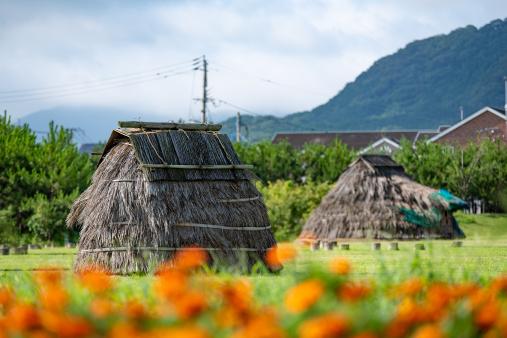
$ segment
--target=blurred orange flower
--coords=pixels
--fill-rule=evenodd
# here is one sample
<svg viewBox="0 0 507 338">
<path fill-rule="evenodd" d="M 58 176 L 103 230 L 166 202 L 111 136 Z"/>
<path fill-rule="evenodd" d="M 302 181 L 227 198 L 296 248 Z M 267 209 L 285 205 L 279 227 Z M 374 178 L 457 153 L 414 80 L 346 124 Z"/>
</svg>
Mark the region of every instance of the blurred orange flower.
<svg viewBox="0 0 507 338">
<path fill-rule="evenodd" d="M 476 325 L 482 329 L 488 329 L 494 325 L 499 320 L 501 313 L 501 308 L 499 303 L 496 299 L 487 302 L 481 306 L 475 311 L 474 316 L 474 321 Z"/>
<path fill-rule="evenodd" d="M 211 337 L 209 333 L 204 330 L 204 329 L 194 325 L 190 326 L 189 324 L 185 326 L 174 327 L 168 328 L 161 328 L 153 330 L 146 335 L 146 337 L 153 338 L 169 338 L 167 337 L 174 338 L 207 338 Z M 119 338 L 126 338 L 124 337 L 118 337 Z"/>
<path fill-rule="evenodd" d="M 123 312 L 127 318 L 134 320 L 139 320 L 144 318 L 147 316 L 147 312 L 145 306 L 137 300 L 136 299 L 132 299 L 130 300 L 124 304 L 123 308 Z"/>
<path fill-rule="evenodd" d="M 195 291 L 189 291 L 182 296 L 175 300 L 173 304 L 176 312 L 178 316 L 182 319 L 187 319 L 192 318 L 197 316 L 201 313 L 207 308 L 208 304 L 207 299 L 205 295 L 199 292 Z"/>
<path fill-rule="evenodd" d="M 40 286 L 54 285 L 60 283 L 62 279 L 62 275 L 63 275 L 61 270 L 57 268 L 45 268 L 47 269 L 42 269 L 34 273 L 35 279 Z"/>
<path fill-rule="evenodd" d="M 48 331 L 55 334 L 59 337 L 69 338 L 78 337 L 86 337 L 90 335 L 93 331 L 92 325 L 84 318 L 72 315 L 64 314 L 58 314 L 50 312 L 43 312 L 41 315 L 41 319 L 43 327 Z"/>
<path fill-rule="evenodd" d="M 39 297 L 42 307 L 48 310 L 55 311 L 62 311 L 66 306 L 68 302 L 69 296 L 67 292 L 61 287 L 55 284 L 50 284 L 41 290 L 40 291 Z"/>
<path fill-rule="evenodd" d="M 351 336 L 351 338 L 378 338 L 380 337 L 376 334 L 372 332 L 363 332 L 355 335 Z"/>
<path fill-rule="evenodd" d="M 6 315 L 6 323 L 8 323 L 9 327 L 15 331 L 22 331 L 20 332 L 38 327 L 40 323 L 39 315 L 36 309 L 33 305 L 24 303 L 17 303 L 12 306 Z"/>
<path fill-rule="evenodd" d="M 423 288 L 424 285 L 420 278 L 412 278 L 407 280 L 395 287 L 395 295 L 405 297 L 410 296 L 414 296 L 421 292 Z"/>
<path fill-rule="evenodd" d="M 227 304 L 233 308 L 238 311 L 245 311 L 250 308 L 252 301 L 252 293 L 251 286 L 248 280 L 244 279 L 240 279 L 226 283 L 221 288 L 221 293 L 223 297 Z"/>
<path fill-rule="evenodd" d="M 349 261 L 347 259 L 343 258 L 334 258 L 330 263 L 329 268 L 331 272 L 340 275 L 345 275 L 349 274 L 351 270 L 351 266 Z"/>
<path fill-rule="evenodd" d="M 95 269 L 91 269 L 82 271 L 77 274 L 78 278 L 83 286 L 89 290 L 94 293 L 99 294 L 109 291 L 112 288 L 113 284 L 111 276 L 104 271 L 99 270 Z"/>
<path fill-rule="evenodd" d="M 439 327 L 439 326 L 432 324 L 427 324 L 417 328 L 413 335 L 413 338 L 443 338 L 444 336 L 443 332 L 442 331 Z"/>
<path fill-rule="evenodd" d="M 3 286 L 5 287 L 0 287 L 0 306 L 5 309 L 7 307 L 14 301 L 14 294 L 11 288 L 7 287 Z"/>
<path fill-rule="evenodd" d="M 250 283 L 244 279 L 239 279 L 234 281 L 230 281 L 221 286 L 220 287 L 220 294 L 224 302 L 222 306 L 216 314 L 215 316 L 215 320 L 218 326 L 223 327 L 235 327 L 246 322 L 252 311 L 252 293 Z"/>
<path fill-rule="evenodd" d="M 502 275 L 504 276 L 499 276 L 494 279 L 491 284 L 491 289 L 496 292 L 502 292 L 507 293 L 507 275 Z"/>
<path fill-rule="evenodd" d="M 294 259 L 297 255 L 297 251 L 292 243 L 280 243 L 275 246 L 271 248 L 267 251 L 265 259 L 266 263 L 269 267 L 278 267 L 285 263 Z"/>
<path fill-rule="evenodd" d="M 130 322 L 119 322 L 115 324 L 114 324 L 110 330 L 109 329 L 108 336 L 110 338 L 136 338 L 142 336 L 141 332 L 140 332 L 135 324 Z"/>
<path fill-rule="evenodd" d="M 171 269 L 167 269 L 160 273 L 155 280 L 153 285 L 155 293 L 160 296 L 167 300 L 172 300 L 180 296 L 187 290 L 188 278 L 186 274 L 179 270 Z"/>
<path fill-rule="evenodd" d="M 342 337 L 348 330 L 350 325 L 348 319 L 342 315 L 332 313 L 334 314 L 327 314 L 307 320 L 301 324 L 298 331 L 301 338 L 335 338 Z"/>
<path fill-rule="evenodd" d="M 205 265 L 208 261 L 209 257 L 207 252 L 203 249 L 195 247 L 188 248 L 184 248 L 181 250 L 176 252 L 175 256 L 173 259 L 173 263 L 175 267 L 184 270 L 190 270 Z"/>
<path fill-rule="evenodd" d="M 318 301 L 323 294 L 325 289 L 323 284 L 320 280 L 316 279 L 310 279 L 295 286 L 288 290 L 285 296 L 285 306 L 288 311 L 294 313 L 299 313 L 305 311 Z"/>
<path fill-rule="evenodd" d="M 109 300 L 104 298 L 96 298 L 98 299 L 93 299 L 90 304 L 90 311 L 92 315 L 98 318 L 104 318 L 110 315 L 114 312 L 114 307 L 113 303 Z"/>
<path fill-rule="evenodd" d="M 263 308 L 248 319 L 247 323 L 233 334 L 231 338 L 283 338 L 286 336 L 282 328 L 280 327 L 278 318 L 275 311 L 270 308 Z"/>
<path fill-rule="evenodd" d="M 365 283 L 350 282 L 346 282 L 339 288 L 338 293 L 339 298 L 345 301 L 354 302 L 365 298 L 371 294 L 371 287 Z"/>
</svg>

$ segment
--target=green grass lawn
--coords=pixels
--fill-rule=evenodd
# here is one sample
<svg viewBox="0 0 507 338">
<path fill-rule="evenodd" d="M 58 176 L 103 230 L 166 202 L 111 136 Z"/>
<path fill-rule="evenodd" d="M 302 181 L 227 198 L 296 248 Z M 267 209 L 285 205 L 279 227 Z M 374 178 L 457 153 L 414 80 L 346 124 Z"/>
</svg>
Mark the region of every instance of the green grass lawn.
<svg viewBox="0 0 507 338">
<path fill-rule="evenodd" d="M 470 280 L 483 281 L 502 273 L 507 273 L 507 215 L 474 215 L 458 214 L 457 218 L 467 237 L 463 242 L 463 247 L 457 248 L 451 246 L 453 241 L 442 240 L 424 241 L 427 250 L 417 252 L 412 241 L 399 242 L 400 251 L 389 251 L 385 242 L 380 251 L 372 251 L 370 241 L 350 241 L 350 251 L 339 250 L 310 252 L 307 248 L 301 248 L 298 258 L 285 266 L 284 270 L 278 274 L 261 274 L 246 276 L 253 282 L 257 296 L 263 302 L 278 302 L 284 291 L 302 271 L 316 265 L 326 265 L 333 257 L 340 256 L 348 258 L 353 265 L 353 277 L 362 279 L 396 281 L 414 274 L 451 281 Z M 31 250 L 28 256 L 0 256 L 0 284 L 8 283 L 20 289 L 27 283 L 29 272 L 21 271 L 51 266 L 72 269 L 75 249 L 52 248 L 52 249 Z M 120 290 L 118 297 L 127 297 L 132 294 L 145 294 L 149 288 L 151 276 L 133 276 L 131 277 L 119 277 Z M 227 278 L 231 274 L 219 273 L 220 278 Z"/>
</svg>

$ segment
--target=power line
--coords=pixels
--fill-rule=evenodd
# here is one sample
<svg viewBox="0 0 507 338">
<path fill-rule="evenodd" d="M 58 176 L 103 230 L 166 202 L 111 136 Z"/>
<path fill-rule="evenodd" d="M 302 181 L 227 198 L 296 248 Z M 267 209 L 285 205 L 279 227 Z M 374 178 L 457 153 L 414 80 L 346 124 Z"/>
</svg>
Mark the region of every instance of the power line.
<svg viewBox="0 0 507 338">
<path fill-rule="evenodd" d="M 0 100 L 8 100 L 22 98 L 29 98 L 50 95 L 57 95 L 64 94 L 68 92 L 83 91 L 81 90 L 93 89 L 99 87 L 115 85 L 119 84 L 119 85 L 127 83 L 135 82 L 153 78 L 161 77 L 165 77 L 171 75 L 189 71 L 195 69 L 187 67 L 188 68 L 175 70 L 154 73 L 145 75 L 141 75 L 133 77 L 123 79 L 111 80 L 100 83 L 85 85 L 81 85 L 68 88 L 57 89 L 53 89 L 39 92 L 28 93 L 4 94 L 0 94 Z"/>
<path fill-rule="evenodd" d="M 257 113 L 250 110 L 237 105 L 222 99 L 216 98 L 215 97 L 215 101 L 232 107 L 243 111 L 247 113 L 251 114 L 255 116 L 261 116 L 262 114 Z"/>
<path fill-rule="evenodd" d="M 146 78 L 146 79 L 134 81 L 128 81 L 121 83 L 113 85 L 84 89 L 65 92 L 65 90 L 63 94 L 59 93 L 58 94 L 42 95 L 34 95 L 30 96 L 4 100 L 0 98 L 1 103 L 9 103 L 22 102 L 42 100 L 52 98 L 57 98 L 70 96 L 79 95 L 101 91 L 111 89 L 131 86 L 139 84 L 151 82 L 165 79 L 169 77 L 175 76 L 191 72 L 193 69 L 184 71 L 179 72 L 164 74 L 160 74 Z"/>
<path fill-rule="evenodd" d="M 146 75 L 153 74 L 153 72 L 164 72 L 180 70 L 182 68 L 194 67 L 198 66 L 200 62 L 200 58 L 196 58 L 189 61 L 182 62 L 169 65 L 161 66 L 149 69 L 142 71 L 135 72 L 119 75 L 111 76 L 104 78 L 96 80 L 89 81 L 85 81 L 80 83 L 68 83 L 42 87 L 11 90 L 4 91 L 0 91 L 0 95 L 7 94 L 21 93 L 30 92 L 43 92 L 60 88 L 82 86 L 87 86 L 103 82 L 108 82 L 112 80 L 119 80 L 126 79 L 133 77 Z"/>
<path fill-rule="evenodd" d="M 224 65 L 214 63 L 214 65 L 218 65 L 219 68 L 211 68 L 216 71 L 220 71 L 220 69 L 230 72 L 248 76 L 249 77 L 254 78 L 259 81 L 273 85 L 284 87 L 288 87 L 299 90 L 304 91 L 307 93 L 313 93 L 318 95 L 329 96 L 329 93 L 326 93 L 302 87 L 298 85 L 290 84 L 277 81 L 253 74 L 253 73 L 235 69 Z"/>
</svg>

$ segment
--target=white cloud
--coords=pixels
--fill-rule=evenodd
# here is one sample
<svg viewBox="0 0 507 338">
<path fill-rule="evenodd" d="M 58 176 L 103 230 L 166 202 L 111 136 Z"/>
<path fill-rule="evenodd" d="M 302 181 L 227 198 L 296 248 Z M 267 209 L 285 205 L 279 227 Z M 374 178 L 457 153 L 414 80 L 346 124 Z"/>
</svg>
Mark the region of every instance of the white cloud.
<svg viewBox="0 0 507 338">
<path fill-rule="evenodd" d="M 479 2 L 425 0 L 421 1 L 381 1 L 327 0 L 305 1 L 295 0 L 264 2 L 225 1 L 147 2 L 96 2 L 78 3 L 30 1 L 26 2 L 8 2 L 0 4 L 0 91 L 86 82 L 188 60 L 206 52 L 210 61 L 210 85 L 212 95 L 260 113 L 283 114 L 310 109 L 326 101 L 380 57 L 394 52 L 412 40 L 448 32 L 452 29 L 469 24 L 482 25 L 504 13 L 507 8 L 507 3 L 495 0 Z M 201 74 L 190 73 L 160 81 L 72 96 L 48 97 L 42 100 L 19 102 L 5 102 L 0 92 L 0 108 L 6 108 L 16 117 L 40 109 L 63 105 L 101 105 L 119 107 L 130 111 L 153 112 L 175 119 L 198 115 L 199 106 L 192 98 L 199 95 Z M 211 108 L 216 119 L 234 112 L 234 108 L 223 105 Z M 270 79 L 285 85 L 269 83 L 258 78 Z"/>
</svg>

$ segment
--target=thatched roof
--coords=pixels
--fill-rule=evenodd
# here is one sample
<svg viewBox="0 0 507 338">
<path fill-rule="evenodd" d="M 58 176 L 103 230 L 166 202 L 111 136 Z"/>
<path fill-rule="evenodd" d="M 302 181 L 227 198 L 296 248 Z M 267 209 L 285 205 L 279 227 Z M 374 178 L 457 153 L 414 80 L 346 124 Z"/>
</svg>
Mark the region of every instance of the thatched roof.
<svg viewBox="0 0 507 338">
<path fill-rule="evenodd" d="M 76 269 L 96 265 L 116 273 L 148 272 L 173 255 L 176 249 L 194 246 L 205 248 L 215 260 L 235 264 L 242 258 L 250 266 L 275 244 L 265 206 L 259 192 L 250 180 L 254 176 L 239 160 L 228 137 L 210 129 L 194 130 L 176 125 L 175 128 L 158 129 L 140 128 L 122 128 L 114 130 L 106 146 L 90 186 L 75 202 L 67 219 L 68 225 L 81 227 L 78 257 L 76 263 Z"/>
<path fill-rule="evenodd" d="M 439 238 L 463 237 L 464 235 L 452 215 L 453 211 L 464 206 L 462 201 L 450 195 L 420 184 L 412 180 L 405 172 L 403 168 L 389 157 L 384 155 L 362 155 L 342 174 L 336 184 L 312 213 L 304 226 L 300 235 L 301 240 L 310 240 L 333 241 L 339 238 L 413 239 L 426 237 Z"/>
</svg>

